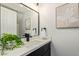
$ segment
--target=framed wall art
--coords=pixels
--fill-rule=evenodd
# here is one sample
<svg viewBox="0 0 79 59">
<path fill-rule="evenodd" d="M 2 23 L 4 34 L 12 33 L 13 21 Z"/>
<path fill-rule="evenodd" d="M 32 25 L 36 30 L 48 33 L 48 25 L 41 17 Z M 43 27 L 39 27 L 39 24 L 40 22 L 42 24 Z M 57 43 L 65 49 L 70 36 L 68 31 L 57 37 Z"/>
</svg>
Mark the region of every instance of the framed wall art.
<svg viewBox="0 0 79 59">
<path fill-rule="evenodd" d="M 77 3 L 66 3 L 66 4 L 59 6 L 56 8 L 56 28 L 79 28 L 79 4 Z"/>
</svg>

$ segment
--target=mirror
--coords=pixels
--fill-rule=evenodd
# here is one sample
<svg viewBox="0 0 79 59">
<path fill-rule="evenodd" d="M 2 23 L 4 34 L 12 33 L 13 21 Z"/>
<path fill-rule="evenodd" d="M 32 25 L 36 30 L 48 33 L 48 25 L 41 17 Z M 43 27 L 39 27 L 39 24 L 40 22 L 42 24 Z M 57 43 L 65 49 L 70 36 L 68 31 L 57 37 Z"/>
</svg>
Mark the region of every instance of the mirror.
<svg viewBox="0 0 79 59">
<path fill-rule="evenodd" d="M 38 36 L 39 34 L 39 13 L 31 8 L 21 3 L 1 3 L 1 6 L 7 8 L 16 12 L 17 14 L 16 20 L 18 21 L 16 21 L 17 25 L 17 29 L 16 27 L 17 33 L 16 31 L 17 35 L 18 35 L 22 37 L 23 37 L 24 33 L 27 33 L 31 35 L 32 36 Z M 13 24 L 14 24 L 14 23 L 13 22 Z"/>
</svg>

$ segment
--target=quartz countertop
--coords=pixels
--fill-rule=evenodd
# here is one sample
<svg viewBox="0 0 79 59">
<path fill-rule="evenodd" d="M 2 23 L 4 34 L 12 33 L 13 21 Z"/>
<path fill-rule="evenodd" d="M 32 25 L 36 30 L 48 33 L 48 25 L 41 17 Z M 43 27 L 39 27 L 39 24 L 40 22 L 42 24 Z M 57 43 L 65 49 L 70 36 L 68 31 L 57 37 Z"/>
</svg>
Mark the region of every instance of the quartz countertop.
<svg viewBox="0 0 79 59">
<path fill-rule="evenodd" d="M 29 54 L 34 51 L 38 49 L 44 45 L 50 42 L 51 40 L 47 38 L 34 37 L 33 38 L 32 37 L 28 43 L 27 41 L 26 43 L 25 38 L 22 38 L 23 43 L 24 41 L 24 45 L 22 45 L 22 46 L 18 48 L 13 48 L 15 49 L 11 50 L 4 51 L 4 55 L 2 56 L 24 56 Z"/>
</svg>

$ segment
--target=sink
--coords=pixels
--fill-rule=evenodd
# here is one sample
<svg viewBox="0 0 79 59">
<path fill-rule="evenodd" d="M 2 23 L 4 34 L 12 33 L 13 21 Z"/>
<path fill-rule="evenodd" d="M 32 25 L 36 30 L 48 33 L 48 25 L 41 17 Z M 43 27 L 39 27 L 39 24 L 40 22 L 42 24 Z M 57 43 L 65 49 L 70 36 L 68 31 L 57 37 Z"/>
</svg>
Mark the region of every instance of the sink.
<svg viewBox="0 0 79 59">
<path fill-rule="evenodd" d="M 37 45 L 42 42 L 38 40 L 34 40 L 32 41 L 26 42 L 25 45 L 27 47 L 31 47 L 35 45 Z"/>
<path fill-rule="evenodd" d="M 47 40 L 47 38 L 35 37 L 33 37 L 33 39 L 32 37 L 28 43 L 24 37 L 22 40 L 24 43 L 25 47 L 31 47 L 35 45 L 37 45 L 46 40 Z"/>
<path fill-rule="evenodd" d="M 47 40 L 48 38 L 47 37 L 43 37 L 37 36 L 38 37 L 34 37 L 31 39 L 43 40 Z"/>
</svg>

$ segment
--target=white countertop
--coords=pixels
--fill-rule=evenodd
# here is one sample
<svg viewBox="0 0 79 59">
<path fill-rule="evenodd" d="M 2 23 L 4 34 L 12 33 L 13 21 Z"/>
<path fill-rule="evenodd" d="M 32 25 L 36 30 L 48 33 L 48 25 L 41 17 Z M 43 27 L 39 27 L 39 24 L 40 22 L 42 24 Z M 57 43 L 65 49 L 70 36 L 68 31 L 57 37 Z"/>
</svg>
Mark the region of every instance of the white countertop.
<svg viewBox="0 0 79 59">
<path fill-rule="evenodd" d="M 38 49 L 44 45 L 50 42 L 52 40 L 48 39 L 43 39 L 39 37 L 35 37 L 33 38 L 28 42 L 26 42 L 24 41 L 25 39 L 26 38 L 22 38 L 22 39 L 24 42 L 24 45 L 19 48 L 16 48 L 12 50 L 3 51 L 5 52 L 3 56 L 24 56 L 29 54 L 34 51 Z"/>
</svg>

